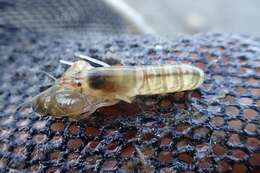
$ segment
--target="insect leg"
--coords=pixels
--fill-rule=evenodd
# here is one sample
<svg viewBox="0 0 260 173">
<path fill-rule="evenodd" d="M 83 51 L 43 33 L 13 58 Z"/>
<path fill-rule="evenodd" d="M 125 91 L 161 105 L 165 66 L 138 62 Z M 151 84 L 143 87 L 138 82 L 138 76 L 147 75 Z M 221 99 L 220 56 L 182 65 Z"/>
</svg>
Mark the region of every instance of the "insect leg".
<svg viewBox="0 0 260 173">
<path fill-rule="evenodd" d="M 100 65 L 104 67 L 110 67 L 110 65 L 105 63 L 105 62 L 92 58 L 91 57 L 79 54 L 75 54 L 74 56 L 79 58 L 84 59 L 93 63 Z"/>
<path fill-rule="evenodd" d="M 144 167 L 148 165 L 147 161 L 146 160 L 145 155 L 140 151 L 142 150 L 138 149 L 140 148 L 135 145 L 135 148 L 140 159 L 142 166 L 144 166 Z"/>
<path fill-rule="evenodd" d="M 52 79 L 53 79 L 56 83 L 57 79 L 49 73 L 41 70 L 39 72 L 44 74 L 48 76 L 48 77 Z"/>
<path fill-rule="evenodd" d="M 63 64 L 70 65 L 70 66 L 74 64 L 74 62 L 63 60 L 58 61 Z"/>
<path fill-rule="evenodd" d="M 147 115 L 147 108 L 145 104 L 145 101 L 141 98 L 137 96 L 136 98 L 135 96 L 134 104 L 135 102 L 135 106 L 136 104 L 139 110 L 139 112 L 140 112 L 145 115 Z"/>
</svg>

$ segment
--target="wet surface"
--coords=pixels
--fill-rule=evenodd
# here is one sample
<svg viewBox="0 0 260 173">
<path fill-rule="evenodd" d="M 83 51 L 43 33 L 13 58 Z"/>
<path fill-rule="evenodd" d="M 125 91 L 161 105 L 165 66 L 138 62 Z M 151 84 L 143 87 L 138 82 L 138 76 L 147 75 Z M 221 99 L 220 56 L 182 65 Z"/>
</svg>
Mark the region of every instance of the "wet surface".
<svg viewBox="0 0 260 173">
<path fill-rule="evenodd" d="M 174 41 L 164 40 L 152 37 L 129 37 L 109 38 L 102 40 L 89 40 L 85 38 L 76 36 L 40 35 L 21 31 L 12 33 L 13 36 L 5 34 L 1 40 L 0 52 L 1 56 L 0 97 L 1 101 L 0 110 L 0 172 L 17 171 L 54 172 L 58 170 L 62 172 L 121 172 L 186 172 L 192 171 L 199 172 L 255 172 L 259 171 L 260 161 L 260 108 L 258 103 L 260 99 L 259 93 L 260 87 L 260 40 L 246 36 L 238 35 L 204 34 L 191 37 L 179 37 Z M 103 108 L 96 111 L 90 119 L 79 121 L 71 121 L 67 118 L 55 118 L 50 116 L 40 117 L 30 109 L 14 113 L 17 106 L 40 92 L 41 88 L 53 82 L 45 76 L 37 73 L 40 69 L 46 71 L 56 77 L 60 76 L 67 67 L 58 63 L 60 59 L 73 61 L 73 55 L 76 51 L 98 59 L 114 54 L 120 57 L 122 65 L 166 64 L 165 63 L 181 62 L 192 63 L 203 68 L 206 74 L 205 83 L 197 90 L 189 94 L 187 92 L 160 96 L 138 97 L 134 104 L 120 103 L 112 107 Z M 218 58 L 218 62 L 210 66 L 206 65 Z"/>
</svg>

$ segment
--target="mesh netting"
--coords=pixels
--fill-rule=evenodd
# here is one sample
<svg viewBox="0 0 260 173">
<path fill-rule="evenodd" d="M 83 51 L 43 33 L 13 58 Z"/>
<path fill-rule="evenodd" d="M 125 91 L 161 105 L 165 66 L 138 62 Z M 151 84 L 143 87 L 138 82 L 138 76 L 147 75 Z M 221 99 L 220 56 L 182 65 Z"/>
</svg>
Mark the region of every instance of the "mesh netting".
<svg viewBox="0 0 260 173">
<path fill-rule="evenodd" d="M 41 36 L 27 32 L 23 33 L 19 32 L 13 32 L 11 37 L 6 33 L 1 41 L 0 88 L 1 99 L 0 112 L 0 168 L 1 172 L 30 171 L 43 172 L 100 172 L 114 171 L 119 172 L 219 172 L 260 172 L 260 158 L 260 57 L 260 40 L 240 35 L 204 34 L 191 37 L 181 37 L 172 42 L 152 37 L 129 37 L 107 38 L 100 40 L 91 40 L 78 36 L 61 38 L 50 35 Z M 73 55 L 76 51 L 98 59 L 116 54 L 123 65 L 158 64 L 164 64 L 179 61 L 186 63 L 191 63 L 205 70 L 206 76 L 205 83 L 197 90 L 190 93 L 190 99 L 183 99 L 188 93 L 169 94 L 165 96 L 158 96 L 140 97 L 141 103 L 130 104 L 120 103 L 112 107 L 99 109 L 93 116 L 93 120 L 70 121 L 49 116 L 40 118 L 29 108 L 15 114 L 13 113 L 16 107 L 41 91 L 53 82 L 46 77 L 37 73 L 40 69 L 46 71 L 58 78 L 67 67 L 58 63 L 59 59 L 74 61 Z M 207 63 L 219 59 L 217 63 L 207 68 Z"/>
<path fill-rule="evenodd" d="M 65 34 L 69 31 L 76 32 L 80 32 L 85 35 L 90 35 L 95 33 L 102 34 L 118 34 L 128 32 L 125 21 L 115 12 L 110 8 L 103 1 L 83 0 L 78 0 L 74 1 L 68 0 L 44 0 L 46 1 L 38 0 L 16 0 L 12 1 L 4 0 L 0 0 L 0 26 L 7 26 L 17 28 L 23 28 L 35 32 L 53 32 Z"/>
</svg>

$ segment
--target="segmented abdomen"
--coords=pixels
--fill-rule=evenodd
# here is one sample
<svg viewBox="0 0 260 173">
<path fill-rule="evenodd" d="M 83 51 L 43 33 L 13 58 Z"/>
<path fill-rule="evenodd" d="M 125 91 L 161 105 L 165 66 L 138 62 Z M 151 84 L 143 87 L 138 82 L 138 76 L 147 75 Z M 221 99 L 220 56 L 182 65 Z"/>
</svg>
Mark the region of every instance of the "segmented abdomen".
<svg viewBox="0 0 260 173">
<path fill-rule="evenodd" d="M 142 70 L 143 76 L 143 82 L 140 88 L 139 87 L 139 91 L 138 95 L 141 95 L 158 94 L 176 92 L 188 90 L 192 90 L 200 86 L 202 83 L 204 79 L 204 72 L 200 69 L 196 67 L 190 65 L 184 64 L 179 64 L 175 65 L 169 65 L 153 66 L 141 67 L 137 67 L 136 71 L 138 76 L 138 71 Z"/>
</svg>

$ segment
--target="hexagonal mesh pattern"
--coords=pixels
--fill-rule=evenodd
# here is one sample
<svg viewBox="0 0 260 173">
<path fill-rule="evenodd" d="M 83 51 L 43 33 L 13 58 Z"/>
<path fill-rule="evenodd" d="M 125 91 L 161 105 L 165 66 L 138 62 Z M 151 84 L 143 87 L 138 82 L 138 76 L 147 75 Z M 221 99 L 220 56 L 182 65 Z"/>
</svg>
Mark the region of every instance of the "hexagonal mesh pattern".
<svg viewBox="0 0 260 173">
<path fill-rule="evenodd" d="M 12 171 L 54 172 L 58 170 L 62 172 L 104 172 L 108 171 L 125 172 L 220 172 L 260 172 L 260 159 L 260 50 L 260 40 L 241 35 L 215 34 L 204 34 L 191 37 L 181 37 L 172 42 L 152 37 L 133 37 L 107 38 L 99 41 L 83 39 L 77 36 L 61 38 L 48 35 L 42 36 L 27 33 L 21 34 L 13 33 L 16 37 L 5 36 L 1 50 L 1 65 L 0 90 L 1 96 L 0 145 L 0 168 L 1 172 Z M 184 99 L 189 93 L 179 93 L 160 96 L 138 97 L 142 101 L 131 105 L 123 103 L 111 107 L 99 109 L 94 115 L 92 120 L 85 120 L 77 122 L 49 117 L 39 117 L 29 108 L 15 114 L 13 112 L 17 105 L 40 92 L 42 86 L 52 84 L 48 78 L 37 73 L 38 70 L 44 70 L 58 78 L 67 67 L 58 63 L 59 59 L 73 60 L 72 55 L 76 52 L 80 52 L 98 59 L 116 54 L 121 57 L 121 63 L 125 65 L 156 64 L 163 64 L 175 62 L 191 63 L 204 69 L 206 74 L 206 81 L 200 89 L 192 92 L 189 99 Z M 217 63 L 207 67 L 207 63 L 219 58 Z"/>
</svg>

